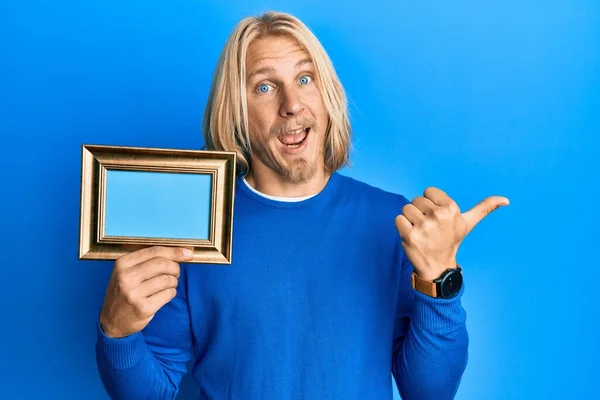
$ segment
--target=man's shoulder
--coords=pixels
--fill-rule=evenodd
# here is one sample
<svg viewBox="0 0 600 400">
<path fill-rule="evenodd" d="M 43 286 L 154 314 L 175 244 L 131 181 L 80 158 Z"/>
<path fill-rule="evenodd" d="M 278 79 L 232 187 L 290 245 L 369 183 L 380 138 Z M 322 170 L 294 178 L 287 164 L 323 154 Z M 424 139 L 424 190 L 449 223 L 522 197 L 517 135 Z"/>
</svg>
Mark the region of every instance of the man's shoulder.
<svg viewBox="0 0 600 400">
<path fill-rule="evenodd" d="M 397 207 L 401 207 L 410 202 L 403 194 L 389 191 L 352 177 L 345 175 L 339 174 L 341 180 L 346 191 L 347 191 L 353 196 L 370 200 L 376 201 L 380 206 L 385 204 L 395 208 Z"/>
</svg>

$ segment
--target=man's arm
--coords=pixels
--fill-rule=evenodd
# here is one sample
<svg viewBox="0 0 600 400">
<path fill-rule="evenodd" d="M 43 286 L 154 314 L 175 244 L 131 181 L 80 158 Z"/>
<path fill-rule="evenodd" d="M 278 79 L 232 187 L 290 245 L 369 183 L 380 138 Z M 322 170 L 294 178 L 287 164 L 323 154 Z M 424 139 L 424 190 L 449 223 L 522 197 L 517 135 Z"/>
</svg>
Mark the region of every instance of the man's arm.
<svg viewBox="0 0 600 400">
<path fill-rule="evenodd" d="M 420 196 L 402 206 L 402 214 L 396 217 L 395 224 L 402 240 L 401 245 L 404 250 L 399 301 L 407 303 L 399 305 L 399 314 L 394 338 L 393 371 L 399 386 L 400 393 L 407 399 L 453 399 L 467 364 L 468 336 L 465 323 L 466 315 L 460 301 L 463 289 L 452 299 L 431 298 L 412 289 L 410 282 L 410 275 L 414 269 L 420 278 L 429 281 L 437 278 L 448 268 L 457 267 L 456 256 L 460 244 L 479 222 L 496 209 L 509 204 L 509 200 L 501 196 L 490 196 L 463 214 L 456 202 L 440 189 L 431 186 Z"/>
<path fill-rule="evenodd" d="M 466 326 L 466 313 L 460 302 L 465 287 L 452 299 L 443 299 L 433 298 L 416 291 L 411 287 L 410 274 L 414 268 L 403 253 L 401 285 L 399 290 L 397 312 L 394 336 L 392 364 L 392 371 L 401 397 L 406 400 L 418 399 L 423 400 L 433 399 L 438 400 L 453 399 L 458 388 L 467 363 L 468 355 L 468 336 Z"/>
<path fill-rule="evenodd" d="M 187 302 L 187 276 L 185 267 L 181 266 L 176 296 L 160 308 L 142 330 L 123 337 L 111 338 L 103 330 L 99 320 L 97 324 L 96 360 L 101 379 L 106 390 L 112 399 L 141 399 L 175 399 L 179 385 L 186 372 L 186 364 L 191 359 L 192 349 L 192 337 L 190 319 Z"/>
</svg>

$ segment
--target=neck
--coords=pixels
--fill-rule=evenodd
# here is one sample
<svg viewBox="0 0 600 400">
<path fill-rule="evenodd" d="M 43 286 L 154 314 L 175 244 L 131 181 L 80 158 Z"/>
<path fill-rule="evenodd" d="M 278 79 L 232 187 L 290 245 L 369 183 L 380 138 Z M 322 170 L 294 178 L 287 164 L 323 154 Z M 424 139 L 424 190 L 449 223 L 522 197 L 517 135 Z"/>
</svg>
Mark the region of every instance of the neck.
<svg viewBox="0 0 600 400">
<path fill-rule="evenodd" d="M 326 173 L 323 169 L 319 169 L 311 179 L 302 183 L 292 183 L 284 179 L 272 170 L 262 172 L 253 167 L 246 175 L 246 180 L 248 184 L 258 191 L 269 196 L 284 197 L 299 197 L 310 196 L 319 193 L 326 185 L 331 175 L 330 173 Z"/>
</svg>

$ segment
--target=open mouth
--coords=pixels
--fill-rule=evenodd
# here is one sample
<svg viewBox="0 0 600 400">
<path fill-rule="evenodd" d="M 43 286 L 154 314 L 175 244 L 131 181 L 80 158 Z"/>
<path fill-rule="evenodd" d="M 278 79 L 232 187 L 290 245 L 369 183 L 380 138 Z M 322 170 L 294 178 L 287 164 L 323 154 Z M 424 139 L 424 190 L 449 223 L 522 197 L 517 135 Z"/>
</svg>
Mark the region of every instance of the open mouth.
<svg viewBox="0 0 600 400">
<path fill-rule="evenodd" d="M 309 134 L 310 128 L 298 128 L 298 129 L 287 131 L 283 134 L 278 137 L 279 141 L 289 149 L 295 149 L 301 146 L 305 141 Z"/>
</svg>

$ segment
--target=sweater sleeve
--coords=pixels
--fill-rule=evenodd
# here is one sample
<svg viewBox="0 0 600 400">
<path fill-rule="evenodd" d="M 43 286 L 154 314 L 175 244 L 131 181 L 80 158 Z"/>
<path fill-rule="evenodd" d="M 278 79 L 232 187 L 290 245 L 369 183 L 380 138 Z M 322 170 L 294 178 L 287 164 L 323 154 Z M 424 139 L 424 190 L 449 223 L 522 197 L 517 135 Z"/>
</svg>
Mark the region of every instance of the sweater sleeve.
<svg viewBox="0 0 600 400">
<path fill-rule="evenodd" d="M 103 332 L 97 320 L 96 358 L 99 373 L 105 389 L 112 399 L 137 399 L 141 400 L 152 399 L 175 399 L 179 385 L 187 370 L 187 362 L 191 359 L 192 349 L 192 336 L 187 302 L 185 265 L 181 265 L 181 273 L 176 297 L 159 310 L 144 330 L 123 338 L 109 338 Z"/>
<path fill-rule="evenodd" d="M 432 399 L 441 400 L 454 398 L 466 367 L 468 356 L 468 335 L 466 327 L 466 313 L 460 302 L 464 291 L 464 285 L 456 296 L 450 299 L 433 298 L 412 289 L 410 275 L 414 268 L 402 250 L 402 273 L 399 292 L 394 337 L 392 363 L 392 371 L 401 397 L 406 400 L 416 399 L 425 400 Z"/>
</svg>

